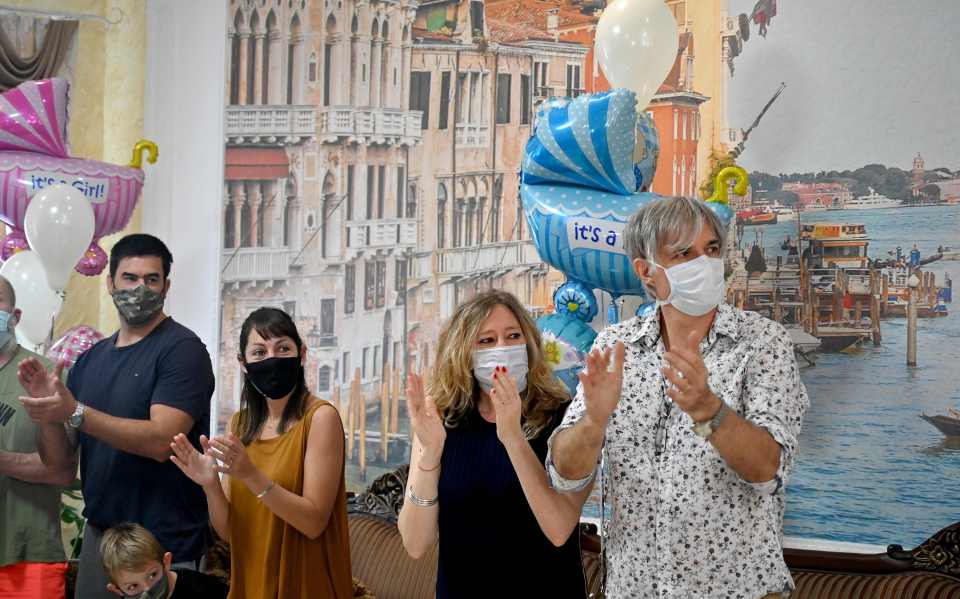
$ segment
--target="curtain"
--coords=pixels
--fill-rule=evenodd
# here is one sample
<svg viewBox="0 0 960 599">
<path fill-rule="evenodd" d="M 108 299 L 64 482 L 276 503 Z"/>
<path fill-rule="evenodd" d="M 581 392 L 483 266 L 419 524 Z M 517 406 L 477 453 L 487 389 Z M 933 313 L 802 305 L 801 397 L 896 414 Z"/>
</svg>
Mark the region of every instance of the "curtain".
<svg viewBox="0 0 960 599">
<path fill-rule="evenodd" d="M 49 78 L 55 74 L 65 59 L 78 27 L 78 21 L 51 20 L 47 25 L 42 45 L 33 56 L 25 58 L 19 55 L 16 45 L 0 27 L 0 91 L 6 91 L 19 85 L 25 81 Z"/>
</svg>

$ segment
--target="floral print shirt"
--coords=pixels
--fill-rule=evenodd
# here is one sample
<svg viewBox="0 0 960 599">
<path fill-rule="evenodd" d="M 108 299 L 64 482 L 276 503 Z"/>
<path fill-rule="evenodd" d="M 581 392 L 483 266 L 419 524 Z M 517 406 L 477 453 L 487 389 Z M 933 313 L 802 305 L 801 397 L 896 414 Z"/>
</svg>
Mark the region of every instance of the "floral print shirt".
<svg viewBox="0 0 960 599">
<path fill-rule="evenodd" d="M 611 520 L 605 527 L 606 597 L 676 599 L 691 597 L 757 599 L 771 593 L 789 593 L 794 585 L 782 555 L 782 526 L 785 503 L 784 488 L 795 458 L 802 419 L 810 400 L 800 379 L 792 343 L 784 327 L 757 314 L 721 304 L 709 333 L 700 346 L 711 388 L 735 413 L 769 432 L 781 447 L 779 468 L 772 481 L 748 483 L 729 467 L 710 442 L 692 432 L 693 420 L 666 396 L 668 381 L 660 374 L 665 350 L 660 334 L 659 309 L 609 327 L 599 334 L 593 346 L 600 349 L 622 340 L 626 348 L 622 397 L 607 426 L 604 450 L 605 470 L 604 493 L 611 503 Z M 584 414 L 584 399 L 581 387 L 557 431 L 573 426 Z M 560 478 L 548 454 L 547 467 L 553 486 L 564 491 L 590 483 Z"/>
</svg>

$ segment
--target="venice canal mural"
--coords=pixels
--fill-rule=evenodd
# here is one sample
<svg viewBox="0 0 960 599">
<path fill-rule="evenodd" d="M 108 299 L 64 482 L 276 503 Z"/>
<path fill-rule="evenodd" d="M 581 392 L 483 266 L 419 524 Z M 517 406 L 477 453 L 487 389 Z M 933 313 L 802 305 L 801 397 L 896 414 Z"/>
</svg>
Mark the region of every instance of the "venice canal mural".
<svg viewBox="0 0 960 599">
<path fill-rule="evenodd" d="M 936 11 L 919 11 L 889 0 L 852 2 L 840 10 L 826 1 L 720 0 L 698 4 L 667 1 L 680 26 L 680 50 L 669 83 L 693 101 L 696 114 L 671 123 L 673 107 L 656 96 L 630 129 L 642 142 L 657 139 L 656 173 L 647 160 L 646 179 L 657 193 L 695 195 L 714 164 L 706 156 L 731 155 L 750 175 L 749 190 L 728 205 L 732 236 L 728 301 L 779 320 L 792 330 L 811 403 L 801 437 L 801 452 L 788 488 L 787 536 L 875 544 L 915 545 L 960 515 L 960 443 L 920 416 L 949 416 L 960 404 L 960 385 L 951 371 L 960 358 L 960 322 L 952 303 L 952 282 L 960 277 L 960 139 L 950 133 L 960 125 L 960 73 L 945 69 L 930 78 L 927 66 L 951 51 L 949 30 L 960 25 L 960 9 L 943 0 Z M 339 405 L 350 434 L 348 485 L 353 492 L 407 461 L 408 431 L 401 388 L 404 370 L 429 370 L 440 324 L 457 302 L 489 286 L 510 289 L 539 316 L 548 315 L 564 275 L 542 262 L 528 218 L 533 192 L 521 198 L 519 175 L 537 111 L 577 107 L 544 99 L 602 92 L 604 81 L 594 73 L 589 41 L 542 41 L 535 25 L 520 32 L 504 22 L 506 0 L 488 1 L 481 22 L 464 1 L 412 10 L 381 10 L 350 0 L 326 6 L 307 0 L 301 6 L 230 4 L 226 163 L 223 229 L 219 426 L 237 409 L 241 375 L 235 361 L 239 324 L 258 305 L 277 305 L 293 313 L 309 348 L 307 376 L 310 387 Z M 907 292 L 913 274 L 918 297 L 917 366 L 907 366 Z M 596 292 L 595 329 L 614 317 L 629 317 L 642 301 L 629 296 L 612 311 L 608 293 Z M 699 22 L 713 9 L 736 25 L 717 39 L 698 39 Z M 560 28 L 585 14 L 573 3 L 562 5 Z M 523 60 L 502 56 L 533 39 Z M 595 499 L 585 509 L 586 518 L 600 514 Z M 878 46 L 878 31 L 899 31 Z M 919 56 L 909 40 L 926 40 Z M 591 290 L 567 286 L 571 298 Z M 622 186 L 602 192 L 635 192 Z"/>
</svg>

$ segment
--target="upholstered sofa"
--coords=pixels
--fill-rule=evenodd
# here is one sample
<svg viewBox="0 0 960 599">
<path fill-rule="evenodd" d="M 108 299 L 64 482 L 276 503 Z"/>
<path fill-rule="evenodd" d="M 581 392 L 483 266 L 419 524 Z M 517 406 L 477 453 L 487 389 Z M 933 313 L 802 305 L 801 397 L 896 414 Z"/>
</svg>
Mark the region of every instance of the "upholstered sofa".
<svg viewBox="0 0 960 599">
<path fill-rule="evenodd" d="M 873 555 L 850 554 L 803 550 L 785 550 L 785 559 L 793 574 L 797 587 L 792 599 L 960 599 L 960 522 L 939 532 L 919 547 L 908 551 L 894 545 L 885 554 Z M 407 469 L 403 467 L 374 481 L 365 493 L 350 499 L 349 520 L 353 573 L 377 599 L 433 599 L 436 574 L 436 549 L 420 560 L 412 560 L 404 551 L 396 524 L 396 517 L 402 503 Z M 584 569 L 589 590 L 597 598 L 601 580 L 598 536 L 588 526 L 580 530 Z"/>
<path fill-rule="evenodd" d="M 960 522 L 942 530 L 912 551 L 892 544 L 884 554 L 870 555 L 788 549 L 784 551 L 785 559 L 792 572 L 797 588 L 791 599 L 960 599 Z M 403 548 L 396 521 L 403 499 L 407 470 L 405 466 L 375 480 L 365 492 L 349 499 L 348 509 L 351 559 L 355 581 L 355 597 L 369 599 L 433 599 L 437 567 L 436 547 L 419 561 L 411 559 Z M 595 529 L 585 525 L 580 529 L 583 563 L 588 589 L 598 599 L 601 580 L 599 541 Z M 208 554 L 209 573 L 229 579 L 229 547 L 218 542 Z M 68 597 L 72 597 L 72 585 L 68 583 Z"/>
</svg>

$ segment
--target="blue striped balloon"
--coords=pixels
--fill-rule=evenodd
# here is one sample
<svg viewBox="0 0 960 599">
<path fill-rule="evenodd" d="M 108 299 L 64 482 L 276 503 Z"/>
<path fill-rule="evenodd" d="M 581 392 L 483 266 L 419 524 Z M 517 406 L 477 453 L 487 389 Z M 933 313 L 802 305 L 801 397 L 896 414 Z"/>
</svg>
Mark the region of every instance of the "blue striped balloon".
<svg viewBox="0 0 960 599">
<path fill-rule="evenodd" d="M 547 103 L 539 114 L 534 133 L 526 147 L 522 168 L 524 183 L 563 182 L 624 195 L 632 193 L 639 189 L 633 158 L 637 135 L 636 95 L 632 92 L 620 89 L 602 93 L 581 96 L 571 101 Z"/>
</svg>

